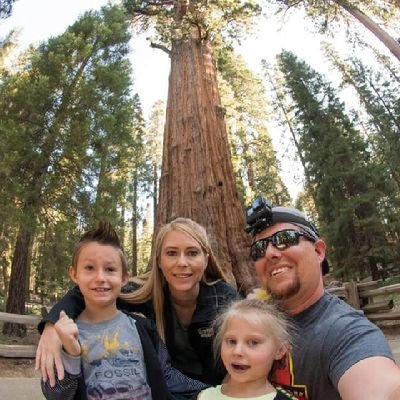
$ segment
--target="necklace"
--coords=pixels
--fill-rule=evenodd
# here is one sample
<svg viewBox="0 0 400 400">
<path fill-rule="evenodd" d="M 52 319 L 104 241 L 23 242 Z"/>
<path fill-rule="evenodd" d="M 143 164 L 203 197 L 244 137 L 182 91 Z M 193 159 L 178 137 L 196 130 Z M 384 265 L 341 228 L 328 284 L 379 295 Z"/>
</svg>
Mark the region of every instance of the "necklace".
<svg viewBox="0 0 400 400">
<path fill-rule="evenodd" d="M 290 400 L 297 400 L 299 399 L 292 394 L 283 389 L 284 388 L 277 387 L 276 390 L 287 396 Z"/>
</svg>

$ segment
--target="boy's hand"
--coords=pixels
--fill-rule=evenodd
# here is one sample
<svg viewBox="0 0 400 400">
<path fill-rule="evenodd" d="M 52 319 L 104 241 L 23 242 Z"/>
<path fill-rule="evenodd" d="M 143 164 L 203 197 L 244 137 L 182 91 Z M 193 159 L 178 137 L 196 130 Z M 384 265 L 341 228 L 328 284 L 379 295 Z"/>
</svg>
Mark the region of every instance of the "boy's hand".
<svg viewBox="0 0 400 400">
<path fill-rule="evenodd" d="M 81 354 L 81 348 L 78 339 L 78 328 L 74 321 L 63 311 L 61 311 L 59 319 L 54 326 L 59 337 L 63 345 L 65 351 L 69 354 L 73 356 L 77 356 Z"/>
</svg>

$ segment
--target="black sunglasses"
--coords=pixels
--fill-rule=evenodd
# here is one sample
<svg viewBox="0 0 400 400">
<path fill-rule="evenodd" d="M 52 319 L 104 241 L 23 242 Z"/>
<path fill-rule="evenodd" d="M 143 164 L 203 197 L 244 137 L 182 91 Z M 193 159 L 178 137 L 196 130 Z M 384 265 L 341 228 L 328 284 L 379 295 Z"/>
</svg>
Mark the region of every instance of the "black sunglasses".
<svg viewBox="0 0 400 400">
<path fill-rule="evenodd" d="M 293 229 L 287 229 L 279 231 L 268 237 L 259 240 L 255 242 L 251 245 L 250 253 L 250 257 L 255 261 L 265 256 L 266 251 L 269 244 L 270 243 L 279 250 L 284 250 L 299 243 L 299 238 L 303 237 L 310 241 L 315 242 L 316 238 L 304 231 L 297 231 Z"/>
</svg>

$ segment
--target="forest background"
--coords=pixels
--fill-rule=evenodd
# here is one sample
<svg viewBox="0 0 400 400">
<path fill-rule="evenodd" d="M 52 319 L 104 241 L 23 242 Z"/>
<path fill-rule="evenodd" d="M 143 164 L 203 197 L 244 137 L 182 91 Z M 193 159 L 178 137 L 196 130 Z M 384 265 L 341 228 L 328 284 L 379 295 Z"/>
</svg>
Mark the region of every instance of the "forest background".
<svg viewBox="0 0 400 400">
<path fill-rule="evenodd" d="M 33 297 L 54 302 L 71 285 L 66 273 L 73 245 L 83 231 L 105 217 L 116 226 L 129 257 L 132 276 L 146 271 L 154 229 L 177 216 L 189 216 L 205 226 L 224 269 L 244 292 L 256 285 L 248 251 L 250 239 L 244 231 L 243 209 L 256 194 L 262 194 L 275 204 L 294 205 L 304 210 L 316 223 L 327 242 L 332 274 L 339 279 L 360 279 L 399 267 L 400 197 L 400 98 L 399 1 L 316 1 L 269 0 L 159 1 L 155 2 L 127 0 L 84 13 L 63 32 L 18 52 L 18 33 L 9 31 L 0 38 L 0 288 L 7 312 L 24 313 L 26 300 Z M 260 67 L 248 66 L 246 53 L 256 28 L 273 21 L 288 24 L 299 15 L 320 45 L 321 72 L 292 50 L 282 49 L 275 58 L 262 61 Z M 144 35 L 171 65 L 167 102 L 156 101 L 146 116 L 135 86 L 135 64 L 140 52 L 130 53 L 131 42 Z M 15 1 L 1 1 L 0 18 L 11 21 Z M 268 41 L 259 41 L 256 50 L 262 59 L 274 37 L 271 32 Z M 294 195 L 288 175 L 302 187 Z M 7 333 L 20 333 L 20 328 L 8 324 Z"/>
</svg>

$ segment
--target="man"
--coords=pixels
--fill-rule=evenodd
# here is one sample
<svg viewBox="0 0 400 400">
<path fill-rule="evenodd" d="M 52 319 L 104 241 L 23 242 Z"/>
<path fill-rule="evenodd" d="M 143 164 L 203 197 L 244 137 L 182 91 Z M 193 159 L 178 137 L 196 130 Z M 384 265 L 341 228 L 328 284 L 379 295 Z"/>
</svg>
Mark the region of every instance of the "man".
<svg viewBox="0 0 400 400">
<path fill-rule="evenodd" d="M 275 383 L 293 392 L 297 398 L 307 400 L 400 400 L 400 369 L 395 363 L 388 344 L 382 332 L 364 316 L 362 312 L 355 310 L 338 298 L 324 291 L 322 274 L 328 272 L 329 267 L 325 257 L 326 245 L 313 224 L 299 210 L 283 207 L 271 207 L 265 199 L 259 197 L 246 209 L 247 229 L 253 236 L 251 253 L 261 285 L 286 313 L 291 316 L 296 332 L 293 349 L 288 359 L 279 362 L 272 377 Z"/>
</svg>

